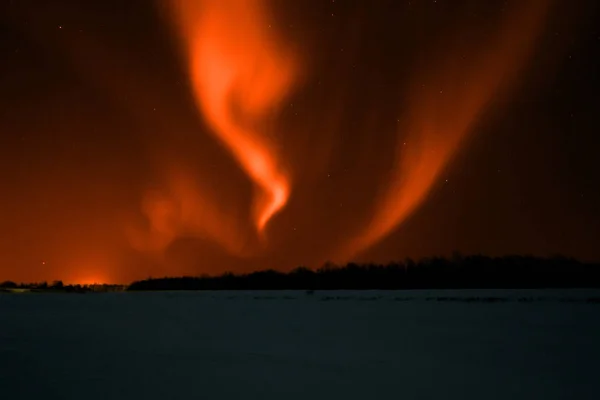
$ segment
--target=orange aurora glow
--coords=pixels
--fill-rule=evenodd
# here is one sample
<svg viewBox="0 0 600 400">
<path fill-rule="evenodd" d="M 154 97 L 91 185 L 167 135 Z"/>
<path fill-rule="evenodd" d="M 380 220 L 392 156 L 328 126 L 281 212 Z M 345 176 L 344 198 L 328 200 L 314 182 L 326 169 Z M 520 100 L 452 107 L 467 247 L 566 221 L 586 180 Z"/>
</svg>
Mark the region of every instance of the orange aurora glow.
<svg viewBox="0 0 600 400">
<path fill-rule="evenodd" d="M 378 242 L 409 217 L 425 199 L 442 171 L 490 104 L 513 84 L 519 69 L 523 68 L 540 33 L 548 10 L 549 1 L 518 2 L 508 13 L 493 43 L 482 43 L 479 49 L 450 48 L 434 66 L 430 66 L 428 73 L 415 75 L 418 84 L 413 86 L 409 94 L 409 107 L 407 120 L 400 129 L 392 175 L 379 197 L 368 226 L 339 250 L 335 258 L 344 262 Z M 473 55 L 467 59 L 460 56 L 462 49 Z"/>
<path fill-rule="evenodd" d="M 193 90 L 199 110 L 217 138 L 225 145 L 260 191 L 255 202 L 255 227 L 262 235 L 269 220 L 284 207 L 290 195 L 292 182 L 283 168 L 284 154 L 264 132 L 264 121 L 296 84 L 299 69 L 296 55 L 283 49 L 282 39 L 275 35 L 275 29 L 269 24 L 266 0 L 195 1 L 173 0 L 175 21 L 184 40 Z M 401 224 L 426 198 L 438 177 L 494 98 L 503 94 L 514 82 L 517 72 L 525 65 L 537 36 L 541 30 L 549 3 L 541 0 L 516 4 L 507 12 L 499 30 L 491 42 L 465 48 L 450 45 L 439 57 L 435 66 L 416 72 L 414 78 L 415 84 L 409 91 L 407 116 L 401 125 L 392 176 L 385 184 L 370 215 L 370 222 L 355 235 L 347 235 L 342 246 L 330 254 L 336 261 L 345 262 L 377 243 Z M 239 246 L 228 242 L 235 234 L 234 223 L 224 223 L 231 227 L 212 236 L 231 253 L 240 255 Z M 462 51 L 472 55 L 468 60 L 455 57 Z M 171 241 L 182 231 L 175 228 L 166 243 Z M 219 226 L 218 219 L 203 223 L 207 226 Z M 210 214 L 223 216 L 224 212 Z"/>
<path fill-rule="evenodd" d="M 255 202 L 255 224 L 258 232 L 263 233 L 269 220 L 284 207 L 290 195 L 290 182 L 274 145 L 265 134 L 261 123 L 280 102 L 293 86 L 298 67 L 293 56 L 284 50 L 269 25 L 264 0 L 203 0 L 197 1 L 173 0 L 175 18 L 187 45 L 190 75 L 197 103 L 212 131 L 229 150 L 260 191 Z"/>
<path fill-rule="evenodd" d="M 149 223 L 148 230 L 142 230 L 130 227 L 128 231 L 130 242 L 135 249 L 150 254 L 156 257 L 162 257 L 165 249 L 179 238 L 189 236 L 212 240 L 231 254 L 242 256 L 246 252 L 242 226 L 236 221 L 235 215 L 224 206 L 203 195 L 203 193 L 210 193 L 210 190 L 197 181 L 182 169 L 172 167 L 167 169 L 165 175 L 166 189 L 159 191 L 149 191 L 145 194 L 142 205 L 142 210 Z"/>
<path fill-rule="evenodd" d="M 113 21 L 123 25 L 111 32 L 103 29 L 106 17 L 84 8 L 50 5 L 42 9 L 15 5 L 15 25 L 60 61 L 49 70 L 67 68 L 56 82 L 42 74 L 38 81 L 48 80 L 47 94 L 40 89 L 39 101 L 16 103 L 24 114 L 5 123 L 24 150 L 5 169 L 17 188 L 0 215 L 7 233 L 0 247 L 7 260 L 0 268 L 1 278 L 31 281 L 62 279 L 65 283 L 124 283 L 149 277 L 242 272 L 267 268 L 286 270 L 302 265 L 314 268 L 329 260 L 338 263 L 353 261 L 384 262 L 406 256 L 419 257 L 438 252 L 478 248 L 477 240 L 440 241 L 417 248 L 427 230 L 414 213 L 429 200 L 437 206 L 443 197 L 428 198 L 466 142 L 518 84 L 535 51 L 553 3 L 549 0 L 512 1 L 499 8 L 474 1 L 441 6 L 421 1 L 409 8 L 385 2 L 271 2 L 267 0 L 170 0 L 166 3 L 168 29 L 175 33 L 178 54 L 156 20 L 156 9 L 124 5 L 124 13 L 140 13 L 140 21 Z M 46 31 L 71 12 L 71 21 L 52 38 Z M 74 28 L 87 13 L 94 29 Z M 15 71 L 20 71 L 31 60 L 15 56 Z M 29 143 L 28 138 L 47 131 L 42 141 Z M 476 180 L 470 192 L 490 189 Z M 20 82 L 28 82 L 34 75 L 23 72 Z M 158 54 L 160 61 L 150 65 L 146 60 Z M 416 228 L 405 222 L 414 215 Z M 340 14 L 323 12 L 333 6 Z M 416 239 L 402 242 L 405 233 Z M 404 233 L 399 227 L 415 229 Z"/>
</svg>

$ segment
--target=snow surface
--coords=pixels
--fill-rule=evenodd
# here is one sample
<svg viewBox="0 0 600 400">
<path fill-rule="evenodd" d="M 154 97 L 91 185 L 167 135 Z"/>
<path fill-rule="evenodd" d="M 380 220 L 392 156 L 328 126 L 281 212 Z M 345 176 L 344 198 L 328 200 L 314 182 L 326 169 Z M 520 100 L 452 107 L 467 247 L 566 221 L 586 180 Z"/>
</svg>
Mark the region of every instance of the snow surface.
<svg viewBox="0 0 600 400">
<path fill-rule="evenodd" d="M 484 291 L 340 291 L 308 293 L 301 291 L 251 292 L 192 292 L 77 294 L 38 294 L 0 295 L 0 398 L 7 399 L 305 399 L 600 399 L 600 304 L 584 302 L 587 297 L 600 297 L 599 291 L 488 290 Z M 455 301 L 462 298 L 500 296 L 504 302 Z"/>
</svg>

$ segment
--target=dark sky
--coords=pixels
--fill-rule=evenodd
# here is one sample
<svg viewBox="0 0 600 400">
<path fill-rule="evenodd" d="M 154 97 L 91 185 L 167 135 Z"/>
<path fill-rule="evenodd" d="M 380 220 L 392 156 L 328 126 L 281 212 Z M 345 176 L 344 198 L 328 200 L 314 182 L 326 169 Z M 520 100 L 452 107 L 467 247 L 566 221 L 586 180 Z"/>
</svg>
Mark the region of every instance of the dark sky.
<svg viewBox="0 0 600 400">
<path fill-rule="evenodd" d="M 387 261 L 453 253 L 565 255 L 587 260 L 600 260 L 599 77 L 600 19 L 598 1 L 342 0 L 166 0 L 162 1 L 134 0 L 0 0 L 0 256 L 0 278 L 19 281 L 122 282 L 153 276 L 250 271 L 265 268 L 288 270 L 299 265 L 317 266 L 328 260 Z"/>
</svg>

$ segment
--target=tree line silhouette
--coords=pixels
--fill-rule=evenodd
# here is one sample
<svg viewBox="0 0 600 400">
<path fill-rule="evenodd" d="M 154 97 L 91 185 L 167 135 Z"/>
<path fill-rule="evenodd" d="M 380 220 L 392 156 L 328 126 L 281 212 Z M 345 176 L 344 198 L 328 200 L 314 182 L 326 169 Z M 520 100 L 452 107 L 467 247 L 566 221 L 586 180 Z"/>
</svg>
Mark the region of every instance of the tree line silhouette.
<svg viewBox="0 0 600 400">
<path fill-rule="evenodd" d="M 131 291 L 180 290 L 327 290 L 344 289 L 355 290 L 378 289 L 450 289 L 499 288 L 600 288 L 600 264 L 592 263 L 583 263 L 571 258 L 562 257 L 544 258 L 525 256 L 490 257 L 478 255 L 466 257 L 456 254 L 449 258 L 436 257 L 415 261 L 408 259 L 403 262 L 397 262 L 386 264 L 362 264 L 350 263 L 343 266 L 327 263 L 316 271 L 301 266 L 287 273 L 273 270 L 266 270 L 243 274 L 225 273 L 219 276 L 179 277 L 151 278 L 131 283 L 127 289 Z"/>
<path fill-rule="evenodd" d="M 122 285 L 102 284 L 87 284 L 83 285 L 79 284 L 64 284 L 62 281 L 59 280 L 49 283 L 45 281 L 37 283 L 22 283 L 18 284 L 12 281 L 5 281 L 0 283 L 0 292 L 47 292 L 70 293 L 106 292 L 122 291 L 126 288 Z"/>
<path fill-rule="evenodd" d="M 218 276 L 195 276 L 151 278 L 134 282 L 127 286 L 117 285 L 65 285 L 61 281 L 21 284 L 10 281 L 0 283 L 0 292 L 22 291 L 76 293 L 121 291 L 196 290 L 326 290 L 344 289 L 353 290 L 380 289 L 420 289 L 565 288 L 600 288 L 600 263 L 583 263 L 571 258 L 563 257 L 543 258 L 528 256 L 487 257 L 479 255 L 464 257 L 457 253 L 450 258 L 436 257 L 414 261 L 410 259 L 386 264 L 361 264 L 351 263 L 339 266 L 329 262 L 315 270 L 299 267 L 289 272 L 265 270 L 244 274 L 235 274 L 228 272 Z"/>
</svg>

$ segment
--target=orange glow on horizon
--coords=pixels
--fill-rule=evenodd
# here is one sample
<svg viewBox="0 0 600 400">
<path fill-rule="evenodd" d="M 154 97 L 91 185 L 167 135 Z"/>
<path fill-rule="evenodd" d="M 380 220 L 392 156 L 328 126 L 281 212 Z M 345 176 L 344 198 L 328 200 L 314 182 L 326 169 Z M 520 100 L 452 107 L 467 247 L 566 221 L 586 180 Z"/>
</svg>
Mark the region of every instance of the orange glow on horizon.
<svg viewBox="0 0 600 400">
<path fill-rule="evenodd" d="M 110 284 L 106 281 L 101 279 L 91 278 L 85 278 L 83 279 L 75 280 L 68 282 L 64 282 L 65 284 L 86 286 L 97 285 Z"/>
<path fill-rule="evenodd" d="M 99 284 L 97 285 L 108 284 L 114 284 L 113 280 L 109 279 L 105 274 L 101 273 L 96 273 L 87 271 L 84 269 L 79 270 L 71 276 L 62 281 L 66 285 L 92 285 Z M 51 282 L 47 282 L 50 284 Z"/>
<path fill-rule="evenodd" d="M 292 55 L 282 49 L 268 22 L 264 0 L 203 0 L 197 1 L 173 0 L 176 21 L 185 39 L 189 61 L 189 71 L 197 104 L 213 133 L 228 148 L 239 164 L 261 191 L 254 203 L 255 225 L 259 233 L 264 233 L 267 224 L 272 217 L 285 206 L 290 194 L 290 180 L 283 167 L 274 145 L 266 136 L 261 124 L 271 110 L 280 103 L 293 85 L 297 70 L 297 65 Z"/>
</svg>

